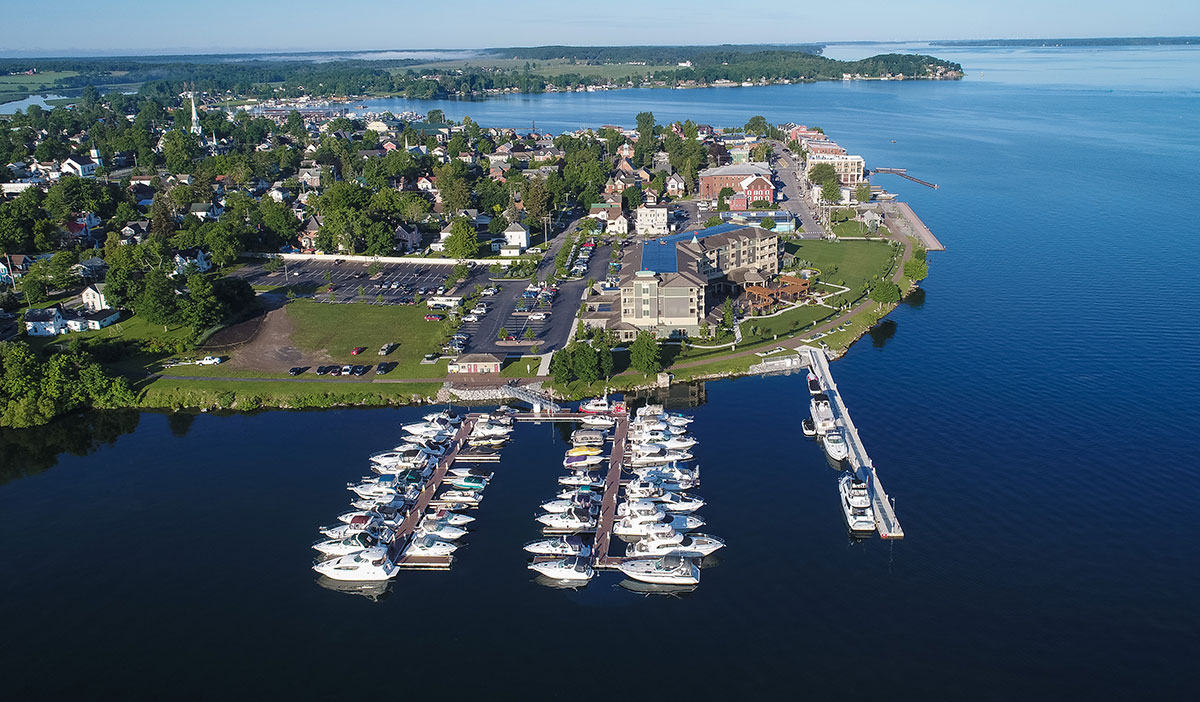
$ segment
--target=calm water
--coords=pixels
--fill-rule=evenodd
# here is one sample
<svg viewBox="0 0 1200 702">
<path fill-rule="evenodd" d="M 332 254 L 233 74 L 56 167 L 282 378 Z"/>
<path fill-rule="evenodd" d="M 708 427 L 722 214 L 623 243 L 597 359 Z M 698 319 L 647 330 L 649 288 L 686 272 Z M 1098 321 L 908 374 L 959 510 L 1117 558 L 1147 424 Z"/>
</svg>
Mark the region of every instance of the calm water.
<svg viewBox="0 0 1200 702">
<path fill-rule="evenodd" d="M 508 698 L 562 685 L 575 698 L 613 698 L 638 685 L 711 700 L 734 694 L 776 698 L 887 695 L 894 699 L 1189 699 L 1200 614 L 1195 598 L 1200 549 L 1187 520 L 1200 506 L 1195 426 L 1200 419 L 1193 283 L 1198 252 L 1191 198 L 1198 188 L 1200 80 L 1195 49 L 936 52 L 961 61 L 973 77 L 960 83 L 842 83 L 774 88 L 623 92 L 439 103 L 454 118 L 556 129 L 611 122 L 631 124 L 637 110 L 719 124 L 743 123 L 749 115 L 820 125 L 872 165 L 899 166 L 942 186 L 935 192 L 900 180 L 878 181 L 901 192 L 950 249 L 934 256 L 924 295 L 894 312 L 887 327 L 856 345 L 833 369 L 908 533 L 906 541 L 850 543 L 841 524 L 834 478 L 817 446 L 799 438 L 806 394 L 800 376 L 708 383 L 706 404 L 694 410 L 706 528 L 731 544 L 696 592 L 681 598 L 636 596 L 606 573 L 577 594 L 531 584 L 519 546 L 536 535 L 532 513 L 553 491 L 564 442 L 552 425 L 519 427 L 452 573 L 404 573 L 382 602 L 323 590 L 313 582 L 308 544 L 348 501 L 342 484 L 362 474 L 366 452 L 392 444 L 398 422 L 420 415 L 417 409 L 170 418 L 156 414 L 118 416 L 67 432 L 2 437 L 5 467 L 29 474 L 0 486 L 0 548 L 6 556 L 0 610 L 9 644 L 0 664 L 6 697 L 345 697 L 349 693 Z M 52 469 L 38 472 L 17 454 L 49 464 L 57 441 L 71 442 Z"/>
</svg>

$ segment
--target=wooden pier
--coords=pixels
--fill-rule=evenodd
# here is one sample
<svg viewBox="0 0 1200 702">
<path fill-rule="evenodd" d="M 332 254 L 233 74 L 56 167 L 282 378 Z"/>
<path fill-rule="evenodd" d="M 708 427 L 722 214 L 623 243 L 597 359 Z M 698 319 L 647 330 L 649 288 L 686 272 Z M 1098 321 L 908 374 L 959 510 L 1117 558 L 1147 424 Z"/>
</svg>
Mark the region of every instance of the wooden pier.
<svg viewBox="0 0 1200 702">
<path fill-rule="evenodd" d="M 876 528 L 882 539 L 904 539 L 904 533 L 895 514 L 892 502 L 882 487 L 875 469 L 832 377 L 824 351 L 811 347 L 803 347 L 810 359 L 810 368 L 820 381 L 825 393 L 829 398 L 838 425 L 842 428 L 848 451 L 847 461 L 858 478 L 866 483 L 871 499 Z"/>
<path fill-rule="evenodd" d="M 613 443 L 601 506 L 593 547 L 593 566 L 598 569 L 612 569 L 624 559 L 611 556 L 609 552 L 611 544 L 612 531 L 616 516 L 618 496 L 621 485 L 621 473 L 624 465 L 629 425 L 628 413 L 615 416 L 617 422 L 613 436 Z"/>
</svg>

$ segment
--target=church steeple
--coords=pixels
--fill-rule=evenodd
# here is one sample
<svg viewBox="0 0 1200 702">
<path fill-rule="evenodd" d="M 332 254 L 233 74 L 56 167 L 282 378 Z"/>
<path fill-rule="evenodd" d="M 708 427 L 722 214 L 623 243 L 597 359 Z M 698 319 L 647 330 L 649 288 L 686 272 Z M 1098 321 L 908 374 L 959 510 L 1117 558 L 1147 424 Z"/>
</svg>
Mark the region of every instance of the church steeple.
<svg viewBox="0 0 1200 702">
<path fill-rule="evenodd" d="M 202 128 L 199 120 L 194 97 L 194 84 L 193 86 L 193 90 L 188 92 L 191 100 L 191 123 L 190 132 L 197 135 L 202 135 Z"/>
</svg>

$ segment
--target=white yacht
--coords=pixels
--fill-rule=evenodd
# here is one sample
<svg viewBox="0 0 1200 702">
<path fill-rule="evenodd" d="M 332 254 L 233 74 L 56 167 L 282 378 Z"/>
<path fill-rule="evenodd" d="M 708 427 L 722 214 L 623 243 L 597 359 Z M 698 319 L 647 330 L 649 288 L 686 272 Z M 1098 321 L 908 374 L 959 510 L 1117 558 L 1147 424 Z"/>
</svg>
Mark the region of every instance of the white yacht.
<svg viewBox="0 0 1200 702">
<path fill-rule="evenodd" d="M 542 575 L 555 580 L 588 582 L 595 574 L 588 558 L 576 556 L 569 557 L 531 563 L 528 568 Z"/>
<path fill-rule="evenodd" d="M 349 555 L 323 561 L 314 565 L 313 570 L 322 575 L 333 580 L 346 581 L 377 581 L 390 580 L 399 570 L 388 556 L 387 547 L 377 546 Z"/>
<path fill-rule="evenodd" d="M 455 512 L 442 508 L 430 508 L 424 517 L 455 526 L 463 526 L 475 521 L 475 517 L 473 517 Z"/>
<path fill-rule="evenodd" d="M 600 502 L 602 498 L 601 493 L 595 492 L 589 493 L 577 493 L 568 498 L 563 498 L 551 500 L 542 503 L 540 506 L 543 510 L 549 513 L 562 513 L 574 508 L 589 509 Z"/>
<path fill-rule="evenodd" d="M 576 455 L 564 457 L 563 467 L 570 469 L 586 468 L 592 466 L 597 465 L 607 460 L 607 456 L 597 455 Z"/>
<path fill-rule="evenodd" d="M 666 515 L 667 519 L 662 521 L 651 518 L 625 517 L 614 522 L 613 534 L 623 538 L 632 539 L 647 538 L 662 535 L 667 535 L 672 532 L 683 532 L 695 530 L 703 526 L 705 522 L 700 518 L 693 515 Z"/>
<path fill-rule="evenodd" d="M 390 531 L 380 531 L 376 532 L 362 532 L 340 539 L 324 539 L 313 543 L 313 548 L 325 556 L 338 557 L 347 555 L 380 545 L 385 545 L 390 542 L 394 533 Z"/>
<path fill-rule="evenodd" d="M 459 547 L 455 544 L 439 539 L 432 535 L 415 536 L 404 550 L 404 555 L 419 556 L 445 556 L 451 554 Z"/>
<path fill-rule="evenodd" d="M 630 499 L 643 500 L 654 503 L 669 512 L 678 513 L 689 513 L 697 510 L 706 504 L 704 500 L 696 496 L 685 493 L 678 493 L 666 491 L 656 487 L 651 487 L 647 489 L 637 489 L 638 494 L 631 492 L 630 487 L 636 483 L 630 483 L 626 488 L 626 497 Z"/>
<path fill-rule="evenodd" d="M 643 539 L 627 544 L 626 551 L 626 557 L 641 557 L 671 555 L 690 557 L 703 558 L 724 547 L 725 543 L 719 538 L 704 534 L 697 534 L 685 535 L 677 532 L 669 536 L 659 536 Z"/>
<path fill-rule="evenodd" d="M 579 421 L 587 427 L 598 428 L 605 428 L 612 427 L 616 422 L 615 418 L 605 415 L 590 414 L 582 417 Z"/>
<path fill-rule="evenodd" d="M 485 468 L 455 467 L 448 468 L 447 475 L 455 477 L 477 477 L 486 480 L 491 480 L 495 473 Z"/>
<path fill-rule="evenodd" d="M 810 402 L 810 411 L 817 435 L 822 435 L 836 428 L 836 422 L 828 396 L 822 393 L 813 396 Z"/>
<path fill-rule="evenodd" d="M 573 447 L 589 446 L 602 447 L 605 443 L 607 439 L 605 432 L 596 430 L 582 429 L 572 431 L 571 440 Z"/>
<path fill-rule="evenodd" d="M 336 525 L 321 528 L 320 532 L 327 537 L 333 539 L 343 539 L 361 533 L 381 529 L 387 526 L 382 518 L 375 516 L 356 516 L 349 521 L 345 521 Z"/>
<path fill-rule="evenodd" d="M 423 419 L 427 422 L 434 422 L 443 421 L 451 425 L 458 425 L 462 420 L 462 416 L 447 409 L 436 413 L 423 415 Z"/>
<path fill-rule="evenodd" d="M 668 449 L 659 444 L 649 444 L 642 447 L 634 446 L 634 451 L 630 461 L 633 467 L 646 466 L 654 466 L 687 461 L 693 458 L 693 454 L 683 451 Z"/>
<path fill-rule="evenodd" d="M 636 486 L 643 485 L 661 489 L 668 492 L 678 492 L 691 489 L 699 485 L 699 481 L 688 478 L 675 480 L 665 477 L 658 473 L 646 471 L 638 475 L 638 480 L 630 483 Z"/>
<path fill-rule="evenodd" d="M 476 506 L 483 499 L 482 491 L 472 490 L 447 490 L 435 498 L 438 501 L 450 504 L 459 504 L 471 506 Z"/>
<path fill-rule="evenodd" d="M 691 585 L 700 583 L 700 570 L 694 559 L 671 555 L 661 557 L 627 560 L 618 565 L 618 569 L 624 574 L 632 579 L 650 583 Z"/>
<path fill-rule="evenodd" d="M 582 486 L 598 488 L 604 485 L 602 476 L 596 472 L 577 472 L 570 475 L 560 476 L 557 480 L 560 485 L 578 487 Z"/>
<path fill-rule="evenodd" d="M 573 510 L 563 513 L 548 513 L 537 517 L 536 520 L 548 528 L 558 530 L 569 530 L 578 532 L 595 529 L 597 522 L 595 515 L 586 510 Z"/>
<path fill-rule="evenodd" d="M 526 552 L 537 555 L 576 556 L 589 556 L 591 552 L 591 547 L 584 543 L 578 535 L 567 535 L 558 537 L 531 541 L 525 544 L 523 548 Z"/>
<path fill-rule="evenodd" d="M 844 437 L 840 429 L 835 429 L 826 433 L 822 440 L 828 458 L 832 461 L 839 464 L 847 458 L 848 454 L 848 447 Z"/>
<path fill-rule="evenodd" d="M 468 533 L 466 529 L 457 526 L 453 526 L 447 523 L 425 518 L 419 525 L 416 531 L 417 537 L 428 535 L 447 541 L 455 541 Z"/>
<path fill-rule="evenodd" d="M 580 403 L 579 410 L 582 413 L 606 413 L 611 412 L 615 409 L 613 403 L 609 401 L 608 396 L 586 400 Z"/>
<path fill-rule="evenodd" d="M 870 497 L 866 483 L 858 479 L 852 473 L 845 473 L 840 477 L 838 482 L 843 512 L 848 526 L 851 532 L 857 534 L 868 534 L 875 532 L 875 524 L 873 510 Z"/>
<path fill-rule="evenodd" d="M 514 430 L 511 426 L 489 423 L 491 422 L 480 422 L 473 427 L 470 434 L 471 438 L 490 437 L 506 437 Z"/>
<path fill-rule="evenodd" d="M 603 494 L 602 490 L 589 486 L 566 486 L 556 495 L 556 499 L 570 499 L 578 495 L 595 496 L 595 499 L 599 500 Z"/>
<path fill-rule="evenodd" d="M 692 468 L 686 468 L 671 464 L 665 465 L 633 466 L 632 471 L 639 479 L 648 480 L 655 478 L 675 481 L 681 483 L 687 482 L 698 486 L 700 478 L 699 466 Z"/>
</svg>

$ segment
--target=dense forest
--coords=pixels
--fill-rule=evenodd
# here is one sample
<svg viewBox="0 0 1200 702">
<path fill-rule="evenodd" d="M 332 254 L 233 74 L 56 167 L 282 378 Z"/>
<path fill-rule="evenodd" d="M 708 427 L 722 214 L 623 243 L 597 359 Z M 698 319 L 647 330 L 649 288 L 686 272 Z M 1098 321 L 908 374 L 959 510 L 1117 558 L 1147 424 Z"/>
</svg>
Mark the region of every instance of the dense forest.
<svg viewBox="0 0 1200 702">
<path fill-rule="evenodd" d="M 551 46 L 500 48 L 491 50 L 496 56 L 542 60 L 566 59 L 591 63 L 617 63 L 640 62 L 656 65 L 663 65 L 693 60 L 697 57 L 718 51 L 726 54 L 755 53 L 766 51 L 781 51 L 819 55 L 825 46 L 818 44 L 792 45 L 726 45 L 715 46 L 607 46 L 592 47 L 576 46 Z"/>
</svg>

